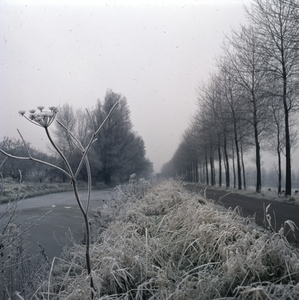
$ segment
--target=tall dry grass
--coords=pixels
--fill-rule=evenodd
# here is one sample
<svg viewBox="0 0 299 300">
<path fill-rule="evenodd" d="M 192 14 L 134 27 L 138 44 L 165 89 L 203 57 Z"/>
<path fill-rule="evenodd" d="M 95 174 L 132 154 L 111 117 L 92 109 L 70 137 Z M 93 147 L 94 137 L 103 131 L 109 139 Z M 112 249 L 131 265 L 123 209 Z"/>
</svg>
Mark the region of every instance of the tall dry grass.
<svg viewBox="0 0 299 300">
<path fill-rule="evenodd" d="M 226 210 L 210 201 L 201 199 L 198 195 L 187 192 L 179 181 L 167 180 L 151 187 L 142 194 L 140 190 L 128 192 L 119 189 L 113 203 L 115 207 L 109 211 L 111 224 L 107 229 L 99 231 L 100 235 L 95 237 L 90 249 L 93 268 L 91 274 L 96 289 L 95 298 L 102 299 L 299 299 L 299 252 L 286 241 L 282 231 L 274 234 L 255 225 L 253 220 L 241 218 L 237 210 Z M 58 264 L 53 264 L 45 295 L 50 299 L 88 299 L 90 288 L 85 268 L 84 247 L 76 244 Z M 92 231 L 97 235 L 97 228 Z"/>
<path fill-rule="evenodd" d="M 42 282 L 49 270 L 48 259 L 44 253 L 44 250 L 40 244 L 40 251 L 32 255 L 28 255 L 27 251 L 30 246 L 28 242 L 28 237 L 30 234 L 30 228 L 36 224 L 37 224 L 40 219 L 30 224 L 30 220 L 26 220 L 20 223 L 16 220 L 20 212 L 18 208 L 20 197 L 7 204 L 6 209 L 0 216 L 0 299 L 7 299 L 11 300 L 18 299 L 38 299 L 36 295 L 39 289 L 43 285 Z M 22 180 L 21 173 L 20 174 L 20 185 Z M 22 193 L 18 190 L 18 197 Z"/>
</svg>

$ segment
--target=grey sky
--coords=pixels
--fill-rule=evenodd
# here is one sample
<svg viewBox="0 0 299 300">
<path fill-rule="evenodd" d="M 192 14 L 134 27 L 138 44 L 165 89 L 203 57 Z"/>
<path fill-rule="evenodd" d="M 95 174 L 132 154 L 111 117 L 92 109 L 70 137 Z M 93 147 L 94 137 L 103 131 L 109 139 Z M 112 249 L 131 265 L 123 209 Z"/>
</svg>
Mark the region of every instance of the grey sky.
<svg viewBox="0 0 299 300">
<path fill-rule="evenodd" d="M 1 32 L 0 47 L 1 58 L 0 73 L 1 78 L 0 95 L 0 141 L 5 136 L 18 137 L 16 128 L 20 129 L 26 140 L 38 148 L 45 149 L 42 142 L 46 139 L 42 129 L 30 124 L 17 114 L 20 109 L 32 109 L 39 105 L 47 106 L 57 106 L 64 103 L 72 104 L 76 108 L 92 108 L 98 99 L 103 99 L 108 88 L 126 97 L 131 110 L 131 116 L 135 131 L 143 137 L 146 146 L 147 156 L 153 163 L 156 171 L 171 158 L 179 143 L 182 133 L 188 126 L 190 118 L 196 107 L 196 89 L 200 82 L 207 79 L 214 68 L 215 57 L 222 53 L 220 46 L 225 34 L 230 34 L 232 28 L 238 28 L 240 24 L 245 24 L 243 5 L 250 2 L 245 0 L 151 1 L 60 1 L 27 1 L 1 0 L 0 5 L 0 28 Z"/>
</svg>

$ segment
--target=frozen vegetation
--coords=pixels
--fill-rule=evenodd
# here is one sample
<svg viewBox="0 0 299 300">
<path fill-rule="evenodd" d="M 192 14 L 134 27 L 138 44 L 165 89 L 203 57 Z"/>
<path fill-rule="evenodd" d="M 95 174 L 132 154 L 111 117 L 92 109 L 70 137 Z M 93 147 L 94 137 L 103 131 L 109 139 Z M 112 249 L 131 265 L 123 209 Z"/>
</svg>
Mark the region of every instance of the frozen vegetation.
<svg viewBox="0 0 299 300">
<path fill-rule="evenodd" d="M 253 220 L 240 217 L 237 210 L 228 210 L 187 191 L 179 181 L 169 180 L 154 184 L 145 182 L 132 182 L 124 187 L 118 187 L 110 204 L 104 211 L 95 211 L 92 221 L 92 241 L 90 251 L 92 262 L 92 275 L 95 289 L 94 299 L 299 299 L 299 251 L 291 246 L 286 240 L 282 230 L 278 233 L 272 233 L 254 224 Z M 71 248 L 65 248 L 61 258 L 55 258 L 51 264 L 44 279 L 31 285 L 32 291 L 26 293 L 27 298 L 23 298 L 22 291 L 16 299 L 89 299 L 91 293 L 85 265 L 85 246 L 74 243 Z"/>
<path fill-rule="evenodd" d="M 71 184 L 69 182 L 65 183 L 59 182 L 41 182 L 43 183 L 37 182 L 28 182 L 20 180 L 20 182 L 17 182 L 11 178 L 5 178 L 0 181 L 0 203 L 7 203 L 16 199 L 29 198 L 49 194 L 67 191 L 71 191 L 73 189 Z M 82 181 L 78 182 L 78 189 L 87 189 L 87 183 Z M 99 184 L 94 187 L 97 188 L 103 188 L 108 187 L 103 184 Z"/>
</svg>

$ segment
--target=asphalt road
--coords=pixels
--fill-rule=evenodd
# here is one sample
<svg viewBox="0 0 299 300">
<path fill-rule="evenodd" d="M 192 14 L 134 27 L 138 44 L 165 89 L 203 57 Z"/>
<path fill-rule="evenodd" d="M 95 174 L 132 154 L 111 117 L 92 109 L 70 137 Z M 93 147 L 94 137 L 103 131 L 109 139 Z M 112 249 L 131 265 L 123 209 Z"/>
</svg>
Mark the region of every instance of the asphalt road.
<svg viewBox="0 0 299 300">
<path fill-rule="evenodd" d="M 261 226 L 265 227 L 265 208 L 271 203 L 268 212 L 271 216 L 271 223 L 273 228 L 277 231 L 284 225 L 285 221 L 290 220 L 294 222 L 299 229 L 299 206 L 289 204 L 282 202 L 270 201 L 266 199 L 261 199 L 238 194 L 230 193 L 224 190 L 208 188 L 199 184 L 196 185 L 192 184 L 188 184 L 184 186 L 190 190 L 194 192 L 203 194 L 203 192 L 206 188 L 206 198 L 215 200 L 218 204 L 222 205 L 226 208 L 230 208 L 240 207 L 242 216 L 245 217 L 254 217 L 257 224 Z M 294 246 L 299 247 L 299 230 L 296 230 L 295 239 L 291 232 L 287 234 L 287 238 Z M 289 229 L 288 225 L 286 228 Z"/>
<path fill-rule="evenodd" d="M 39 243 L 44 249 L 46 254 L 51 262 L 54 256 L 59 257 L 61 253 L 62 247 L 65 243 L 66 239 L 66 235 L 70 230 L 76 242 L 82 241 L 84 231 L 83 222 L 83 217 L 77 205 L 73 192 L 64 192 L 62 193 L 57 193 L 21 200 L 18 204 L 19 213 L 15 221 L 16 224 L 22 224 L 22 227 L 25 228 L 35 223 L 37 223 L 29 229 L 29 236 L 26 241 L 29 242 L 28 254 L 35 254 L 40 248 Z M 101 210 L 105 207 L 105 203 L 110 200 L 113 193 L 113 189 L 105 189 L 92 191 L 90 206 L 90 213 L 97 208 Z M 0 204 L 0 216 L 5 212 L 7 204 Z M 79 191 L 83 204 L 87 191 Z"/>
</svg>

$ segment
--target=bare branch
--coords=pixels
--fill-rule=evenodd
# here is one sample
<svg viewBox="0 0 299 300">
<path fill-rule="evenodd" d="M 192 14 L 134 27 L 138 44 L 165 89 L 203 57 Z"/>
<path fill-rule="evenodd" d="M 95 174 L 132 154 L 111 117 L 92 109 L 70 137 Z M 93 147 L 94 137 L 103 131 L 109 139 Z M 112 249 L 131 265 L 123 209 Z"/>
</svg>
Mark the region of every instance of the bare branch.
<svg viewBox="0 0 299 300">
<path fill-rule="evenodd" d="M 19 130 L 18 128 L 17 130 L 22 140 L 28 154 L 31 159 L 32 157 L 30 153 L 26 143 L 20 131 Z"/>
<path fill-rule="evenodd" d="M 105 119 L 99 127 L 92 136 L 86 148 L 85 149 L 79 165 L 77 170 L 75 174 L 75 178 L 76 178 L 80 171 L 82 167 L 82 165 L 89 149 L 96 138 L 96 136 L 103 127 L 109 118 L 113 111 L 117 106 L 120 102 L 121 101 L 119 101 L 115 103 L 108 114 Z"/>
<path fill-rule="evenodd" d="M 62 172 L 70 178 L 72 178 L 70 174 L 61 168 L 57 166 L 47 162 L 37 159 L 33 157 L 25 157 L 15 156 L 4 151 L 5 150 L 0 149 L 0 152 L 10 158 L 22 160 L 30 160 L 46 165 L 56 169 Z"/>
<path fill-rule="evenodd" d="M 87 179 L 88 185 L 88 194 L 87 205 L 85 209 L 85 213 L 87 213 L 89 208 L 91 191 L 91 173 L 89 161 L 87 156 L 85 156 L 85 162 L 87 171 L 88 181 Z M 74 134 L 72 134 L 64 124 L 58 120 L 56 120 L 60 126 L 62 126 L 73 139 L 76 142 L 74 143 L 77 148 L 83 152 L 84 152 L 84 147 Z M 76 172 L 75 176 L 76 178 L 78 174 Z M 82 207 L 82 204 L 79 206 Z"/>
<path fill-rule="evenodd" d="M 55 149 L 61 157 L 65 163 L 69 172 L 69 174 L 70 178 L 74 178 L 73 173 L 73 172 L 69 163 L 64 155 L 61 151 L 57 146 L 50 135 L 49 131 L 47 127 L 45 127 L 45 130 L 48 138 L 51 143 Z"/>
<path fill-rule="evenodd" d="M 69 130 L 63 123 L 58 120 L 56 120 L 59 125 L 64 129 L 65 129 L 69 136 L 71 136 L 71 138 L 75 141 L 74 143 L 77 148 L 83 152 L 84 150 L 84 148 L 80 142 L 77 137 L 75 137 L 73 133 L 70 131 Z"/>
</svg>

